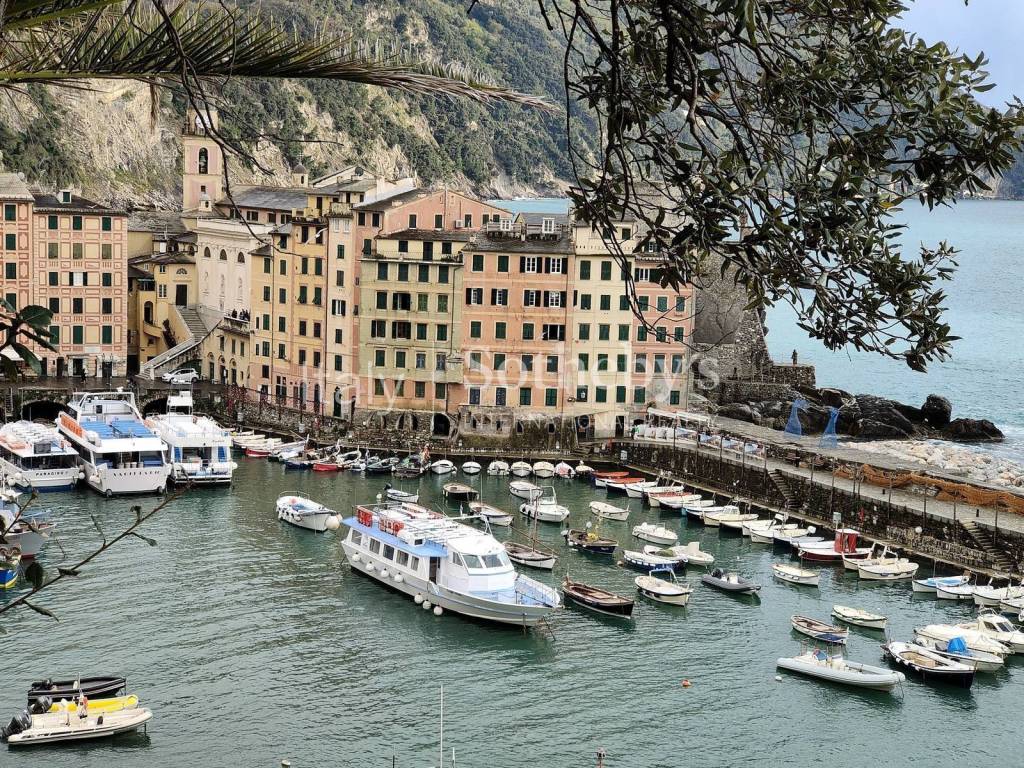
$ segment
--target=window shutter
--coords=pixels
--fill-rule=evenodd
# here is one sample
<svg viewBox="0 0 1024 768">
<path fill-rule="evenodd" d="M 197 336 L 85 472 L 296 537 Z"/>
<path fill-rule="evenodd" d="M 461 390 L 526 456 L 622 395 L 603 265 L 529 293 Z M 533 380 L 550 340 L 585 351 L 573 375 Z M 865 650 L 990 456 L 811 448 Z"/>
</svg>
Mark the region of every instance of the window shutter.
<svg viewBox="0 0 1024 768">
<path fill-rule="evenodd" d="M 567 307 L 566 302 L 567 292 L 565 291 L 561 291 L 560 293 L 561 305 L 563 307 Z"/>
<path fill-rule="evenodd" d="M 467 305 L 472 304 L 472 288 L 465 288 L 465 294 L 466 298 L 465 300 Z"/>
<path fill-rule="evenodd" d="M 520 273 L 524 273 L 525 271 L 526 258 L 525 256 L 521 256 L 519 261 L 520 265 L 519 270 L 520 268 Z"/>
<path fill-rule="evenodd" d="M 551 258 L 546 256 L 543 260 L 543 272 L 547 274 L 551 272 Z"/>
<path fill-rule="evenodd" d="M 548 308 L 549 304 L 549 292 L 545 291 L 543 293 L 543 306 Z"/>
<path fill-rule="evenodd" d="M 497 289 L 492 288 L 491 291 L 491 305 L 497 305 Z"/>
</svg>

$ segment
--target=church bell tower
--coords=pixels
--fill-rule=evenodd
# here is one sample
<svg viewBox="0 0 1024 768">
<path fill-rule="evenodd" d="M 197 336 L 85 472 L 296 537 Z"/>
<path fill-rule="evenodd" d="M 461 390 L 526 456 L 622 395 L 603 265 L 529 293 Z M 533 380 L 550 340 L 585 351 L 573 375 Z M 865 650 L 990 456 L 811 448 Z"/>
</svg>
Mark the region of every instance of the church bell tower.
<svg viewBox="0 0 1024 768">
<path fill-rule="evenodd" d="M 199 113 L 192 107 L 188 107 L 182 133 L 183 169 L 182 183 L 183 191 L 182 205 L 184 211 L 199 209 L 205 199 L 215 203 L 223 197 L 223 183 L 224 163 L 221 148 L 209 133 L 218 126 L 218 116 L 216 108 L 208 107 Z"/>
</svg>

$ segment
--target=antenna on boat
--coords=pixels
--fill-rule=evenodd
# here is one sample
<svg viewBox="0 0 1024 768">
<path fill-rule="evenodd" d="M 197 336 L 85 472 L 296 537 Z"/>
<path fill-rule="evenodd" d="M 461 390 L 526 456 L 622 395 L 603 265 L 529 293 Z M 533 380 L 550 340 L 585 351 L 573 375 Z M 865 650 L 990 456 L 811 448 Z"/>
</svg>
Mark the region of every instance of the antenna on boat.
<svg viewBox="0 0 1024 768">
<path fill-rule="evenodd" d="M 444 754 L 444 734 L 443 730 L 444 700 L 444 691 L 443 684 L 440 685 L 440 728 L 439 751 L 439 755 L 440 759 L 439 764 L 439 768 L 443 768 Z"/>
</svg>

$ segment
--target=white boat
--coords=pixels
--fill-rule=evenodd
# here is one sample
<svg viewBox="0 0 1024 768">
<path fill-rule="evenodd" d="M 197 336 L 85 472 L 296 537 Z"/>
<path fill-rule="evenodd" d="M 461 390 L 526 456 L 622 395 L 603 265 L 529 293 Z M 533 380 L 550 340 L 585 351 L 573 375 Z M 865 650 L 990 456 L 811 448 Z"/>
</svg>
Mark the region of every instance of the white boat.
<svg viewBox="0 0 1024 768">
<path fill-rule="evenodd" d="M 1020 631 L 1006 618 L 992 609 L 983 609 L 974 620 L 957 624 L 958 628 L 967 631 L 975 631 L 1007 647 L 1013 654 L 1024 654 L 1024 632 Z"/>
<path fill-rule="evenodd" d="M 816 530 L 814 526 L 806 526 L 808 527 L 786 528 L 777 529 L 773 531 L 773 543 L 789 546 L 791 547 L 805 540 L 811 539 L 820 542 L 824 538 L 814 536 Z"/>
<path fill-rule="evenodd" d="M 798 585 L 819 586 L 820 572 L 785 563 L 777 563 L 772 565 L 772 570 L 775 577 L 786 582 Z"/>
<path fill-rule="evenodd" d="M 668 578 L 661 578 L 650 575 L 640 575 L 635 578 L 634 582 L 639 594 L 657 602 L 673 605 L 686 606 L 694 588 L 677 581 L 673 572 L 668 570 Z"/>
<path fill-rule="evenodd" d="M 532 500 L 541 495 L 541 491 L 540 487 L 528 481 L 522 480 L 513 480 L 509 485 L 509 491 L 512 495 L 525 500 Z"/>
<path fill-rule="evenodd" d="M 586 477 L 591 475 L 594 471 L 592 467 L 581 462 L 576 467 L 573 474 L 577 477 Z"/>
<path fill-rule="evenodd" d="M 973 666 L 963 664 L 922 645 L 891 641 L 882 645 L 884 655 L 893 663 L 909 670 L 926 682 L 935 682 L 968 688 L 972 686 L 976 672 Z"/>
<path fill-rule="evenodd" d="M 658 499 L 658 506 L 675 511 L 679 511 L 686 513 L 692 509 L 700 509 L 716 505 L 714 499 L 705 499 L 698 494 L 685 494 L 680 496 L 660 496 Z"/>
<path fill-rule="evenodd" d="M 487 469 L 487 475 L 500 476 L 508 475 L 510 472 L 509 464 L 507 462 L 500 460 L 494 460 L 489 463 Z"/>
<path fill-rule="evenodd" d="M 528 545 L 508 541 L 503 545 L 510 560 L 524 566 L 540 570 L 553 570 L 558 557 L 553 553 Z"/>
<path fill-rule="evenodd" d="M 808 542 L 801 542 L 797 548 L 799 557 L 803 559 L 822 562 L 831 562 L 844 561 L 848 558 L 864 558 L 869 556 L 872 551 L 872 547 L 856 547 L 859 534 L 855 529 L 840 529 L 835 532 L 834 541 Z"/>
<path fill-rule="evenodd" d="M 845 623 L 866 628 L 884 630 L 887 623 L 887 617 L 877 614 L 872 613 L 859 609 L 841 605 L 833 605 L 832 610 L 832 616 L 837 619 Z"/>
<path fill-rule="evenodd" d="M 751 521 L 743 525 L 743 535 L 748 536 L 752 543 L 767 544 L 773 544 L 776 532 L 788 532 L 800 530 L 799 524 L 782 522 L 779 516 L 770 521 Z M 761 523 L 767 523 L 767 525 L 761 525 Z"/>
<path fill-rule="evenodd" d="M 637 568 L 648 571 L 655 570 L 673 569 L 681 563 L 680 558 L 676 557 L 670 557 L 642 551 L 624 550 L 623 551 L 623 562 Z"/>
<path fill-rule="evenodd" d="M 492 526 L 508 527 L 512 525 L 513 521 L 513 516 L 505 511 L 486 503 L 478 501 L 470 501 L 467 506 L 471 513 L 486 520 Z"/>
<path fill-rule="evenodd" d="M 737 533 L 741 533 L 744 524 L 759 519 L 755 513 L 741 513 L 737 507 L 736 512 L 730 511 L 724 511 L 711 516 L 713 521 L 708 522 L 708 516 L 705 516 L 705 523 L 713 526 L 717 523 L 720 527 Z"/>
<path fill-rule="evenodd" d="M 672 561 L 672 568 L 687 566 L 687 559 L 685 555 L 680 553 L 681 547 L 660 547 L 656 545 L 644 545 L 642 550 L 645 555 L 661 558 L 665 558 Z"/>
<path fill-rule="evenodd" d="M 606 502 L 594 501 L 589 504 L 591 512 L 598 517 L 604 519 L 620 521 L 627 520 L 630 512 L 628 508 L 619 507 Z"/>
<path fill-rule="evenodd" d="M 832 656 L 819 649 L 794 657 L 786 657 L 777 659 L 777 667 L 831 682 L 862 688 L 885 691 L 890 691 L 897 685 L 905 681 L 906 677 L 902 673 L 861 663 L 847 661 L 840 656 Z"/>
<path fill-rule="evenodd" d="M 340 527 L 341 517 L 337 512 L 309 499 L 299 496 L 286 494 L 281 496 L 277 499 L 276 508 L 278 519 L 299 527 L 323 533 L 327 530 L 336 530 Z"/>
<path fill-rule="evenodd" d="M 412 503 L 416 503 L 420 500 L 418 491 L 404 491 L 390 486 L 388 483 L 385 487 L 385 496 L 388 500 Z"/>
<path fill-rule="evenodd" d="M 968 630 L 956 625 L 940 624 L 932 624 L 914 629 L 916 637 L 938 643 L 944 648 L 953 638 L 962 638 L 964 643 L 969 650 L 998 655 L 1001 659 L 1011 654 L 1011 650 L 1006 646 L 983 633 L 973 630 Z"/>
<path fill-rule="evenodd" d="M 883 548 L 878 556 L 875 553 L 877 546 L 873 545 L 868 556 L 863 558 L 843 556 L 841 557 L 844 569 L 857 572 L 860 565 L 872 565 L 881 564 L 898 559 L 898 555 L 894 553 L 890 554 L 887 546 Z"/>
<path fill-rule="evenodd" d="M 482 620 L 529 628 L 553 614 L 562 604 L 557 591 L 516 571 L 504 546 L 490 534 L 435 512 L 411 505 L 392 503 L 387 505 L 358 506 L 354 516 L 344 521 L 349 530 L 342 546 L 350 567 L 413 597 L 416 604 L 439 615 L 445 610 Z"/>
<path fill-rule="evenodd" d="M 972 596 L 976 606 L 983 607 L 999 607 L 1001 600 L 1011 600 L 1024 597 L 1024 584 L 1012 585 L 1001 587 L 995 587 L 990 584 L 976 587 Z"/>
<path fill-rule="evenodd" d="M 653 508 L 663 508 L 677 510 L 681 509 L 684 503 L 701 501 L 702 497 L 698 494 L 688 493 L 680 489 L 658 491 L 656 490 L 645 492 L 645 498 L 648 504 Z"/>
<path fill-rule="evenodd" d="M 646 491 L 661 488 L 668 488 L 665 486 L 661 486 L 658 480 L 645 481 L 627 484 L 623 488 L 628 498 L 643 499 Z"/>
<path fill-rule="evenodd" d="M 937 587 L 941 586 L 948 587 L 953 587 L 962 586 L 968 584 L 970 580 L 970 575 L 960 575 L 962 576 L 933 577 L 913 580 L 912 585 L 913 592 L 925 594 L 936 594 Z"/>
<path fill-rule="evenodd" d="M 643 523 L 633 527 L 632 534 L 634 537 L 660 545 L 669 546 L 675 545 L 678 540 L 678 535 L 673 531 L 661 525 L 653 523 Z"/>
<path fill-rule="evenodd" d="M 912 579 L 920 565 L 906 558 L 890 559 L 882 563 L 866 565 L 858 567 L 858 575 L 860 579 L 882 581 L 895 581 Z"/>
<path fill-rule="evenodd" d="M 480 463 L 471 460 L 465 462 L 461 465 L 461 469 L 464 474 L 471 475 L 479 474 L 483 468 Z"/>
<path fill-rule="evenodd" d="M 0 491 L 0 548 L 7 549 L 17 548 L 20 552 L 22 560 L 32 559 L 43 549 L 55 530 L 56 524 L 51 520 L 48 512 L 26 512 L 20 515 L 15 501 L 20 494 L 17 490 L 5 488 Z"/>
<path fill-rule="evenodd" d="M 82 717 L 68 711 L 39 714 L 22 713 L 14 718 L 4 730 L 4 739 L 10 747 L 17 747 L 94 740 L 137 730 L 145 725 L 152 717 L 152 712 L 145 708 L 128 708 L 115 711 L 104 711 Z"/>
<path fill-rule="evenodd" d="M 666 548 L 680 558 L 681 557 L 687 564 L 703 566 L 708 566 L 714 563 L 715 557 L 711 554 L 701 550 L 699 541 L 692 541 L 686 544 L 679 544 Z"/>
<path fill-rule="evenodd" d="M 544 479 L 553 477 L 555 473 L 554 465 L 546 461 L 538 461 L 532 465 L 532 471 L 535 477 Z"/>
<path fill-rule="evenodd" d="M 441 459 L 436 461 L 435 461 L 430 465 L 430 469 L 433 474 L 442 475 L 455 471 L 455 464 L 447 459 Z"/>
<path fill-rule="evenodd" d="M 958 585 L 948 585 L 939 583 L 935 585 L 935 593 L 937 598 L 942 600 L 963 601 L 972 600 L 974 591 L 977 586 L 974 582 L 969 581 Z"/>
<path fill-rule="evenodd" d="M 724 519 L 732 520 L 736 520 L 741 523 L 751 520 L 757 519 L 757 515 L 753 513 L 741 513 L 739 507 L 734 505 L 726 505 L 716 508 L 710 507 L 706 508 L 701 517 L 705 525 L 712 527 L 719 527 Z"/>
<path fill-rule="evenodd" d="M 53 491 L 73 488 L 85 475 L 78 465 L 78 452 L 51 426 L 38 424 L 28 421 L 17 421 L 4 425 L 0 431 L 0 472 L 18 487 L 40 491 Z"/>
<path fill-rule="evenodd" d="M 969 649 L 963 639 L 958 637 L 945 642 L 923 637 L 916 637 L 915 642 L 959 663 L 963 664 L 981 672 L 995 672 L 1005 666 L 1004 659 L 999 655 Z"/>
<path fill-rule="evenodd" d="M 171 467 L 170 478 L 177 483 L 208 484 L 226 484 L 231 482 L 233 473 L 237 466 L 230 456 L 231 440 L 227 431 L 211 418 L 194 414 L 192 393 L 188 391 L 182 391 L 177 394 L 167 396 L 167 413 L 150 417 L 145 423 L 160 437 L 167 446 L 166 458 Z M 304 449 L 305 441 L 301 441 L 295 449 L 299 454 Z"/>
<path fill-rule="evenodd" d="M 575 471 L 572 466 L 562 460 L 554 466 L 554 471 L 555 475 L 561 478 L 571 478 L 575 476 Z"/>
<path fill-rule="evenodd" d="M 113 391 L 76 393 L 68 404 L 69 412 L 62 412 L 57 419 L 57 429 L 77 452 L 79 465 L 84 473 L 86 482 L 97 491 L 106 495 L 155 492 L 165 490 L 171 468 L 165 458 L 165 443 L 144 424 L 131 392 Z"/>
<path fill-rule="evenodd" d="M 569 516 L 570 512 L 568 508 L 557 503 L 557 496 L 552 486 L 543 486 L 540 490 L 540 494 L 529 501 L 524 502 L 520 507 L 520 512 L 528 518 L 534 518 L 541 522 L 561 523 Z"/>
<path fill-rule="evenodd" d="M 1017 597 L 1000 600 L 999 609 L 1001 612 L 1011 614 L 1019 614 L 1024 611 L 1024 597 Z"/>
<path fill-rule="evenodd" d="M 524 461 L 515 461 L 510 466 L 510 471 L 513 476 L 520 477 L 528 477 L 532 472 L 532 465 Z"/>
</svg>

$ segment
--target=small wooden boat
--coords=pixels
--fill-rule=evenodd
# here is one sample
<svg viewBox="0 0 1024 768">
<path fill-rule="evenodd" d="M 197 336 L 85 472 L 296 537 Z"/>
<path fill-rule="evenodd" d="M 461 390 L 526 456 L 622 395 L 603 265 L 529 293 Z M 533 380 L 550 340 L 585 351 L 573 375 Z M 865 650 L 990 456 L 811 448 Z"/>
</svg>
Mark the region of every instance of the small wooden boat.
<svg viewBox="0 0 1024 768">
<path fill-rule="evenodd" d="M 936 591 L 939 586 L 950 587 L 962 586 L 968 584 L 970 580 L 970 575 L 964 575 L 960 576 L 934 577 L 913 580 L 912 585 L 913 592 L 918 593 L 935 595 Z"/>
<path fill-rule="evenodd" d="M 955 585 L 935 584 L 935 591 L 936 597 L 941 600 L 962 601 L 968 601 L 973 600 L 974 589 L 978 586 L 974 583 L 969 581 L 966 583 Z"/>
<path fill-rule="evenodd" d="M 613 554 L 618 545 L 616 540 L 601 537 L 590 530 L 568 529 L 561 531 L 568 546 L 573 549 L 592 554 Z"/>
<path fill-rule="evenodd" d="M 494 460 L 489 463 L 487 469 L 487 474 L 494 476 L 502 476 L 510 474 L 510 468 L 507 462 L 500 460 Z"/>
<path fill-rule="evenodd" d="M 790 658 L 779 658 L 776 663 L 779 668 L 836 683 L 862 688 L 886 691 L 890 691 L 897 685 L 905 681 L 905 676 L 901 673 L 861 663 L 847 661 L 838 656 L 831 656 L 821 649 Z"/>
<path fill-rule="evenodd" d="M 527 545 L 514 542 L 504 542 L 503 546 L 512 561 L 528 567 L 544 570 L 552 570 L 558 557 L 552 553 Z"/>
<path fill-rule="evenodd" d="M 552 486 L 543 486 L 540 495 L 520 505 L 520 512 L 528 518 L 533 518 L 542 522 L 562 523 L 570 514 L 569 508 L 557 503 L 557 496 Z"/>
<path fill-rule="evenodd" d="M 600 488 L 604 488 L 609 480 L 614 480 L 629 476 L 628 471 L 603 471 L 601 472 L 595 472 L 591 474 L 591 479 L 594 486 Z"/>
<path fill-rule="evenodd" d="M 832 610 L 832 616 L 837 619 L 845 623 L 865 628 L 881 630 L 885 629 L 888 619 L 884 616 L 867 612 L 860 609 L 839 605 L 833 605 Z"/>
<path fill-rule="evenodd" d="M 673 511 L 680 511 L 683 515 L 688 514 L 689 508 L 700 508 L 716 505 L 714 499 L 705 499 L 697 494 L 685 494 L 681 496 L 676 496 L 670 495 L 657 497 L 658 506 Z"/>
<path fill-rule="evenodd" d="M 1012 585 L 1001 587 L 996 587 L 991 584 L 976 587 L 972 596 L 975 605 L 979 607 L 986 607 L 997 608 L 1002 600 L 1011 600 L 1024 597 L 1024 584 Z"/>
<path fill-rule="evenodd" d="M 333 472 L 340 471 L 341 467 L 334 458 L 330 459 L 323 459 L 315 461 L 312 466 L 312 470 L 318 472 Z"/>
<path fill-rule="evenodd" d="M 285 459 L 282 463 L 286 471 L 308 470 L 312 468 L 314 462 L 310 459 L 299 457 Z"/>
<path fill-rule="evenodd" d="M 741 594 L 753 594 L 759 591 L 761 586 L 733 572 L 727 572 L 719 567 L 710 573 L 706 573 L 701 576 L 701 582 L 726 592 Z"/>
<path fill-rule="evenodd" d="M 655 577 L 653 574 L 637 576 L 634 581 L 639 594 L 657 602 L 685 607 L 694 589 L 687 584 L 678 582 L 672 570 L 666 570 L 666 578 Z"/>
<path fill-rule="evenodd" d="M 816 530 L 814 526 L 778 529 L 773 532 L 773 544 L 792 547 L 801 543 L 806 542 L 810 543 L 823 541 L 823 537 L 814 536 Z"/>
<path fill-rule="evenodd" d="M 442 475 L 450 473 L 454 471 L 455 467 L 454 463 L 447 459 L 441 459 L 430 464 L 430 470 L 433 474 Z"/>
<path fill-rule="evenodd" d="M 738 533 L 742 531 L 742 523 L 757 520 L 757 515 L 753 513 L 742 513 L 737 505 L 725 505 L 720 511 L 712 512 L 706 512 L 703 517 L 705 525 L 713 527 L 722 527 L 729 523 L 730 530 L 734 530 Z"/>
<path fill-rule="evenodd" d="M 520 477 L 528 477 L 532 472 L 532 465 L 524 461 L 515 461 L 510 466 L 510 471 L 513 476 Z"/>
<path fill-rule="evenodd" d="M 423 455 L 416 453 L 411 453 L 399 462 L 393 469 L 392 474 L 397 477 L 417 477 L 427 472 L 429 467 L 427 459 Z"/>
<path fill-rule="evenodd" d="M 309 499 L 293 495 L 285 495 L 278 498 L 276 505 L 278 519 L 299 527 L 319 532 L 324 532 L 328 530 L 336 530 L 340 527 L 341 517 L 337 512 Z"/>
<path fill-rule="evenodd" d="M 884 562 L 873 564 L 858 566 L 857 571 L 860 579 L 879 581 L 896 581 L 912 579 L 920 565 L 906 558 L 888 558 Z"/>
<path fill-rule="evenodd" d="M 667 546 L 673 546 L 678 540 L 678 535 L 673 531 L 661 525 L 653 523 L 643 523 L 632 528 L 632 535 L 637 538 L 657 544 Z"/>
<path fill-rule="evenodd" d="M 790 618 L 793 629 L 818 641 L 834 644 L 846 644 L 849 634 L 849 629 L 828 624 L 805 616 L 795 615 Z"/>
<path fill-rule="evenodd" d="M 546 461 L 540 461 L 532 464 L 532 471 L 534 475 L 539 478 L 546 479 L 554 476 L 554 465 Z"/>
<path fill-rule="evenodd" d="M 962 638 L 957 637 L 946 642 L 919 636 L 914 638 L 917 644 L 927 648 L 940 655 L 981 672 L 996 672 L 1004 666 L 1004 659 L 996 654 L 973 650 L 968 647 Z"/>
<path fill-rule="evenodd" d="M 561 587 L 566 600 L 592 611 L 618 618 L 631 618 L 634 605 L 634 600 L 608 591 L 603 589 L 572 580 L 566 576 Z"/>
<path fill-rule="evenodd" d="M 472 501 L 467 505 L 471 513 L 486 520 L 492 526 L 508 527 L 512 525 L 514 519 L 512 515 L 498 508 L 486 503 L 478 501 Z"/>
<path fill-rule="evenodd" d="M 509 491 L 512 495 L 529 501 L 537 498 L 541 495 L 541 491 L 540 487 L 528 481 L 522 480 L 513 480 L 509 485 Z"/>
<path fill-rule="evenodd" d="M 28 705 L 43 697 L 48 697 L 55 701 L 61 699 L 72 699 L 84 694 L 90 699 L 97 699 L 114 697 L 123 691 L 126 685 L 125 677 L 111 676 L 84 677 L 74 680 L 56 680 L 48 679 L 31 683 L 27 693 Z"/>
<path fill-rule="evenodd" d="M 554 473 L 557 477 L 564 478 L 571 478 L 575 476 L 575 471 L 572 466 L 562 460 L 554 466 Z"/>
<path fill-rule="evenodd" d="M 412 503 L 418 503 L 419 499 L 419 495 L 418 491 L 405 491 L 392 487 L 389 484 L 385 486 L 385 495 L 388 500 Z"/>
<path fill-rule="evenodd" d="M 665 490 L 649 489 L 644 492 L 644 500 L 653 508 L 659 508 L 663 506 L 667 509 L 677 510 L 681 508 L 684 503 L 690 502 L 701 501 L 700 495 L 685 492 L 681 487 L 676 489 Z"/>
<path fill-rule="evenodd" d="M 658 569 L 674 569 L 680 565 L 681 559 L 675 556 L 668 556 L 656 554 L 657 550 L 652 548 L 651 552 L 643 551 L 623 550 L 623 563 L 635 568 L 648 572 Z"/>
<path fill-rule="evenodd" d="M 470 486 L 462 483 L 453 482 L 444 484 L 442 490 L 445 497 L 451 501 L 469 501 L 474 499 L 478 496 L 478 491 Z"/>
<path fill-rule="evenodd" d="M 574 473 L 576 477 L 587 477 L 591 475 L 594 471 L 592 467 L 581 462 L 575 467 Z"/>
<path fill-rule="evenodd" d="M 922 646 L 900 642 L 889 642 L 881 645 L 885 656 L 893 663 L 914 673 L 925 682 L 935 682 L 970 688 L 974 680 L 975 670 L 971 667 L 952 660 Z"/>
<path fill-rule="evenodd" d="M 85 717 L 71 716 L 65 712 L 34 714 L 23 713 L 13 718 L 0 734 L 9 747 L 29 746 L 99 739 L 137 730 L 152 718 L 152 711 L 142 708 L 132 708 L 118 711 L 90 714 Z"/>
<path fill-rule="evenodd" d="M 700 544 L 697 540 L 683 545 L 675 545 L 666 549 L 674 554 L 674 555 L 683 559 L 685 563 L 706 567 L 714 563 L 715 559 L 713 555 L 700 549 Z"/>
<path fill-rule="evenodd" d="M 475 475 L 480 473 L 482 469 L 481 464 L 475 461 L 470 460 L 465 462 L 461 465 L 461 469 L 464 474 L 471 475 Z"/>
<path fill-rule="evenodd" d="M 849 559 L 862 559 L 868 557 L 872 552 L 872 547 L 857 547 L 859 532 L 852 529 L 840 529 L 836 531 L 834 540 L 830 542 L 826 541 L 815 543 L 804 542 L 799 544 L 798 553 L 800 558 L 814 561 L 835 563 Z"/>
<path fill-rule="evenodd" d="M 628 476 L 612 479 L 606 479 L 604 487 L 609 494 L 617 493 L 620 494 L 626 494 L 626 487 L 631 484 L 648 482 L 644 476 Z"/>
<path fill-rule="evenodd" d="M 619 507 L 605 502 L 597 501 L 592 501 L 589 506 L 592 513 L 602 519 L 621 521 L 627 520 L 630 513 L 628 507 Z"/>
<path fill-rule="evenodd" d="M 384 458 L 367 459 L 363 470 L 367 475 L 380 474 L 391 474 L 396 466 L 400 463 L 399 457 L 386 457 Z"/>
<path fill-rule="evenodd" d="M 253 458 L 266 458 L 270 456 L 270 449 L 263 447 L 247 447 L 244 452 L 246 457 Z"/>
<path fill-rule="evenodd" d="M 773 575 L 780 580 L 793 584 L 811 586 L 819 586 L 820 572 L 785 563 L 777 563 L 772 565 Z"/>
</svg>

